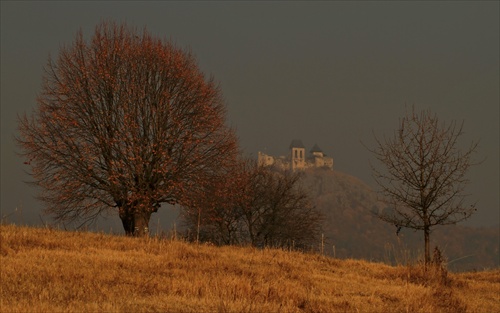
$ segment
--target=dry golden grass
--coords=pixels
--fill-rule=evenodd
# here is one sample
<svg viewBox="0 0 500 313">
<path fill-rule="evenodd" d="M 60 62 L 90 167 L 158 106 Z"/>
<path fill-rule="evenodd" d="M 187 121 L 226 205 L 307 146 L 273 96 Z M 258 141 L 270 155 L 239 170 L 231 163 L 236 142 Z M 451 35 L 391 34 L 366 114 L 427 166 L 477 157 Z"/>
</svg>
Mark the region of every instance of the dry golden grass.
<svg viewBox="0 0 500 313">
<path fill-rule="evenodd" d="M 427 312 L 500 312 L 500 270 L 474 273 L 454 274 L 436 270 L 430 275 L 417 266 L 396 267 L 356 260 L 337 260 L 317 255 L 277 250 L 230 247 L 215 247 L 168 240 L 130 238 L 103 234 L 68 232 L 39 228 L 18 227 L 4 224 L 1 229 L 1 285 L 0 312 Z"/>
</svg>

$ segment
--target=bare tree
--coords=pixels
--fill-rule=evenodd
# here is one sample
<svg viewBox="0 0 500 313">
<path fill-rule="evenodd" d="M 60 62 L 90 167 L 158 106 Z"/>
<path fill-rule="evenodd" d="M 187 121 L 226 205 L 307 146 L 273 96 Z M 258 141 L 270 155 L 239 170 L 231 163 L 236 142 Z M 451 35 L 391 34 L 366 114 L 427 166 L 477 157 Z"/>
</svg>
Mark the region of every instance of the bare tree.
<svg viewBox="0 0 500 313">
<path fill-rule="evenodd" d="M 80 31 L 72 45 L 61 48 L 57 60 L 50 59 L 45 69 L 42 90 L 37 100 L 38 105 L 30 117 L 26 115 L 19 118 L 20 136 L 18 140 L 32 172 L 35 184 L 41 187 L 40 199 L 48 205 L 46 211 L 54 215 L 56 219 L 66 221 L 83 220 L 88 223 L 104 212 L 112 210 L 119 214 L 127 235 L 144 235 L 148 233 L 148 224 L 151 214 L 157 211 L 162 203 L 185 203 L 188 189 L 207 184 L 211 173 L 231 162 L 237 154 L 237 141 L 233 131 L 225 125 L 225 107 L 220 90 L 212 78 L 206 79 L 190 52 L 178 48 L 169 42 L 155 38 L 146 30 L 139 32 L 124 25 L 104 22 L 97 26 L 92 38 L 87 42 Z"/>
<path fill-rule="evenodd" d="M 301 185 L 301 173 L 295 173 L 277 170 L 267 167 L 258 166 L 254 160 L 243 160 L 238 164 L 237 169 L 230 172 L 214 181 L 211 189 L 200 193 L 191 199 L 198 199 L 196 205 L 191 205 L 183 210 L 184 220 L 191 234 L 199 234 L 198 239 L 211 241 L 217 244 L 241 244 L 248 243 L 255 246 L 267 246 L 282 247 L 293 246 L 298 249 L 305 249 L 320 241 L 320 230 L 322 222 L 322 215 L 313 205 L 308 193 Z"/>
<path fill-rule="evenodd" d="M 320 241 L 320 231 L 323 220 L 323 216 L 313 204 L 309 194 L 302 184 L 302 172 L 297 172 L 276 170 L 271 167 L 256 167 L 251 184 L 253 196 L 245 207 L 243 216 L 248 229 L 252 245 L 260 246 L 293 247 L 299 249 L 306 249 Z"/>
<path fill-rule="evenodd" d="M 210 242 L 219 245 L 226 245 L 244 243 L 243 227 L 241 219 L 241 208 L 247 198 L 247 195 L 244 190 L 247 183 L 247 179 L 246 172 L 241 170 L 245 163 L 240 163 L 235 163 L 233 167 L 228 167 L 221 169 L 211 177 L 211 183 L 206 185 L 201 188 L 192 189 L 190 193 L 189 202 L 185 203 L 181 211 L 182 215 L 183 221 L 188 231 L 189 239 L 198 242 Z"/>
<path fill-rule="evenodd" d="M 390 208 L 379 214 L 380 219 L 398 226 L 398 231 L 403 227 L 424 231 L 425 253 L 425 264 L 430 263 L 430 238 L 431 228 L 437 225 L 444 225 L 455 224 L 468 218 L 476 211 L 475 205 L 465 205 L 465 187 L 469 181 L 465 173 L 473 163 L 472 156 L 477 148 L 477 142 L 472 142 L 470 146 L 463 151 L 459 149 L 458 140 L 463 133 L 463 123 L 441 123 L 436 116 L 429 111 L 423 111 L 418 115 L 413 107 L 400 121 L 399 128 L 391 137 L 381 140 L 376 137 L 377 147 L 372 151 L 385 170 L 372 166 L 374 173 L 374 177 L 381 189 L 382 193 Z"/>
</svg>

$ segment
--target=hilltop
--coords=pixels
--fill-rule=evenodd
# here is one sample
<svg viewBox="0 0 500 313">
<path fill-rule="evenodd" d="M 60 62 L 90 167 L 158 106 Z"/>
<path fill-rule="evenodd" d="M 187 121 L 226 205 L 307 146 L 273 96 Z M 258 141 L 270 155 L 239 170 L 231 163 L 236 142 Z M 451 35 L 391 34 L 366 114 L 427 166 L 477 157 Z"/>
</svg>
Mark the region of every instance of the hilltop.
<svg viewBox="0 0 500 313">
<path fill-rule="evenodd" d="M 416 261 L 420 257 L 423 246 L 423 234 L 410 229 L 404 229 L 396 236 L 396 227 L 379 220 L 373 213 L 385 208 L 377 199 L 377 194 L 365 183 L 357 178 L 342 172 L 320 169 L 309 169 L 304 171 L 304 185 L 308 188 L 317 208 L 326 215 L 324 233 L 326 238 L 325 253 L 340 258 L 354 258 L 382 262 L 393 265 Z M 431 247 L 438 246 L 444 253 L 449 262 L 449 269 L 459 271 L 481 270 L 487 268 L 498 268 L 500 259 L 499 249 L 500 243 L 500 227 L 476 228 L 457 225 L 435 227 L 431 235 Z"/>
<path fill-rule="evenodd" d="M 219 247 L 191 244 L 171 239 L 123 237 L 100 233 L 70 232 L 44 228 L 33 228 L 2 225 L 0 229 L 1 292 L 0 305 L 1 312 L 83 312 L 274 312 L 492 312 L 500 310 L 500 271 L 453 274 L 433 267 L 426 275 L 421 266 L 391 266 L 359 260 L 339 260 L 320 255 L 269 249 L 256 249 L 248 247 Z"/>
</svg>

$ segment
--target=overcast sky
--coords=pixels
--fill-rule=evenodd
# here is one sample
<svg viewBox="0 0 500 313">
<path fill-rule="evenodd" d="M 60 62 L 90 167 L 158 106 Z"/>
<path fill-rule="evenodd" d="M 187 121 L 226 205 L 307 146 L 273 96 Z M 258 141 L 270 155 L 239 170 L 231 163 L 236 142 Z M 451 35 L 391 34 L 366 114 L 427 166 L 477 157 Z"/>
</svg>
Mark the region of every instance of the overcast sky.
<svg viewBox="0 0 500 313">
<path fill-rule="evenodd" d="M 40 222 L 41 205 L 32 198 L 36 191 L 22 182 L 30 178 L 23 174 L 23 161 L 18 158 L 13 138 L 16 134 L 18 114 L 31 111 L 36 105 L 35 98 L 40 88 L 42 73 L 49 54 L 56 57 L 61 46 L 72 43 L 79 28 L 89 37 L 99 21 L 111 19 L 141 28 L 145 26 L 155 35 L 172 40 L 180 46 L 188 48 L 195 54 L 203 71 L 220 82 L 228 107 L 229 124 L 235 126 L 244 152 L 256 156 L 260 150 L 273 155 L 286 155 L 291 140 L 300 138 L 308 150 L 316 143 L 335 161 L 334 169 L 356 176 L 373 186 L 369 162 L 373 158 L 360 142 L 373 146 L 373 133 L 382 136 L 397 128 L 398 120 L 405 112 L 405 107 L 413 105 L 419 110 L 430 109 L 443 121 L 465 120 L 465 134 L 462 141 L 464 148 L 473 140 L 480 140 L 478 159 L 486 158 L 482 164 L 471 169 L 470 200 L 477 201 L 479 211 L 465 224 L 477 226 L 499 224 L 499 141 L 499 2 L 426 2 L 168 2 L 98 1 L 14 2 L 1 1 L 1 215 L 6 215 L 19 210 L 9 218 L 31 224 Z"/>
</svg>

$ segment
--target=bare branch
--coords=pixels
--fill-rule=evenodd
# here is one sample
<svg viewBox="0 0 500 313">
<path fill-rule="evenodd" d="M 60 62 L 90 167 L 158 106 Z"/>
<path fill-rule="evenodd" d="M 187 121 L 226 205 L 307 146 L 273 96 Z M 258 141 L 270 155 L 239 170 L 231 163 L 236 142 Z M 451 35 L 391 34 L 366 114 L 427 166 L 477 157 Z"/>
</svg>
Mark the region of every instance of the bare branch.
<svg viewBox="0 0 500 313">
<path fill-rule="evenodd" d="M 400 121 L 399 129 L 395 131 L 392 137 L 379 139 L 375 136 L 377 147 L 373 149 L 368 148 L 373 154 L 382 168 L 372 165 L 374 179 L 380 188 L 380 193 L 391 209 L 378 215 L 383 220 L 396 225 L 424 231 L 426 247 L 426 264 L 429 260 L 430 254 L 428 245 L 430 228 L 437 225 L 455 224 L 468 218 L 475 212 L 475 205 L 469 206 L 465 205 L 465 188 L 468 182 L 466 174 L 469 167 L 476 164 L 472 159 L 472 155 L 476 152 L 478 144 L 474 141 L 465 151 L 459 150 L 459 138 L 463 133 L 463 122 L 457 124 L 455 120 L 448 124 L 439 122 L 438 118 L 429 111 L 423 111 L 418 115 L 413 108 Z"/>
</svg>

